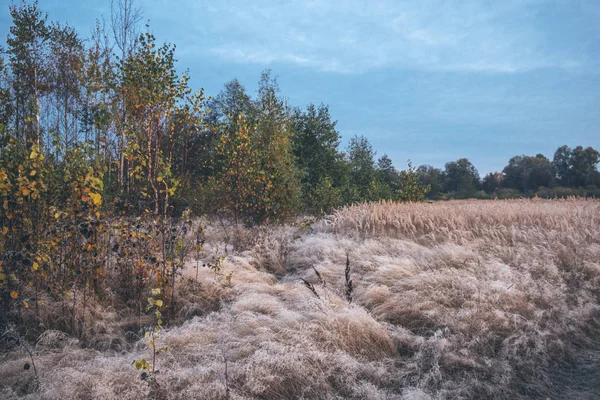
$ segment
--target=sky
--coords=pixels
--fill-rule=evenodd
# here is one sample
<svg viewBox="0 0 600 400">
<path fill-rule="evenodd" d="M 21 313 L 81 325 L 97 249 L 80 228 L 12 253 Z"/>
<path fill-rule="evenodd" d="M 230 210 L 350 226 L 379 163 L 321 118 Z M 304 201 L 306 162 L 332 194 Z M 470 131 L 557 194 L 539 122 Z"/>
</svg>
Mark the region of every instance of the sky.
<svg viewBox="0 0 600 400">
<path fill-rule="evenodd" d="M 204 88 L 206 95 L 217 95 L 227 81 L 237 77 L 251 95 L 255 95 L 261 71 L 271 69 L 290 105 L 303 108 L 310 103 L 328 105 L 345 147 L 352 135 L 365 135 L 379 155 L 387 154 L 398 169 L 405 169 L 408 158 L 414 165 L 429 164 L 442 169 L 446 162 L 467 157 L 482 174 L 502 170 L 512 156 L 544 154 L 551 159 L 556 149 L 563 145 L 600 148 L 600 1 L 556 0 L 472 0 L 453 1 L 431 0 L 279 0 L 169 0 L 137 0 L 147 22 L 159 41 L 177 44 L 178 70 L 189 70 L 194 89 Z M 110 0 L 39 0 L 39 7 L 48 13 L 50 20 L 70 23 L 84 37 L 88 37 L 97 17 L 110 21 Z M 0 29 L 7 34 L 11 21 L 8 9 L 11 0 L 0 0 Z"/>
</svg>

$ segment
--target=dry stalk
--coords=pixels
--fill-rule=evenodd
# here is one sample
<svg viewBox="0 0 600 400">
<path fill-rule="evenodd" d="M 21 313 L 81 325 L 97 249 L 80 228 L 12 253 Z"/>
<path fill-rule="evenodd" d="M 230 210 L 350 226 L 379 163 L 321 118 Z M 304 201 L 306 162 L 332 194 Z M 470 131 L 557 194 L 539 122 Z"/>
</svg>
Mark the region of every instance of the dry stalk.
<svg viewBox="0 0 600 400">
<path fill-rule="evenodd" d="M 314 266 L 312 267 L 316 274 L 322 286 L 325 286 L 325 282 L 322 276 L 317 269 Z"/>
<path fill-rule="evenodd" d="M 353 282 L 350 275 L 350 266 L 349 255 L 347 252 L 347 256 L 345 272 L 345 278 L 346 282 L 345 287 L 345 293 L 347 301 L 350 303 L 352 302 Z"/>
<path fill-rule="evenodd" d="M 308 289 L 312 291 L 315 296 L 320 299 L 320 297 L 316 291 L 316 290 L 313 284 L 310 282 L 302 278 L 300 278 L 300 279 Z"/>
</svg>

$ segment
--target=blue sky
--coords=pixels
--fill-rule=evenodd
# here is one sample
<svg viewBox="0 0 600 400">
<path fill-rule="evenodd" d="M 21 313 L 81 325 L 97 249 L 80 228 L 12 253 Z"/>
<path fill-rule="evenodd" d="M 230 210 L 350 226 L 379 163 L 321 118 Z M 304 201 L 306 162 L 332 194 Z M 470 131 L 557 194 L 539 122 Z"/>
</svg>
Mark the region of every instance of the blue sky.
<svg viewBox="0 0 600 400">
<path fill-rule="evenodd" d="M 227 80 L 237 77 L 254 95 L 261 70 L 270 67 L 291 105 L 303 107 L 310 102 L 328 104 L 345 144 L 353 134 L 365 134 L 379 154 L 387 153 L 400 170 L 410 157 L 414 165 L 427 164 L 442 168 L 445 162 L 463 157 L 469 158 L 482 174 L 502 169 L 513 155 L 542 153 L 551 158 L 556 148 L 564 144 L 600 147 L 600 1 L 479 0 L 449 1 L 434 0 L 388 1 L 303 0 L 279 1 L 137 0 L 158 40 L 176 44 L 179 70 L 189 69 L 194 88 L 203 87 L 208 95 L 216 95 Z M 110 19 L 110 1 L 39 0 L 40 8 L 48 12 L 49 19 L 70 23 L 86 38 L 96 18 Z M 10 21 L 6 0 L 0 17 L 0 28 L 7 34 Z"/>
</svg>

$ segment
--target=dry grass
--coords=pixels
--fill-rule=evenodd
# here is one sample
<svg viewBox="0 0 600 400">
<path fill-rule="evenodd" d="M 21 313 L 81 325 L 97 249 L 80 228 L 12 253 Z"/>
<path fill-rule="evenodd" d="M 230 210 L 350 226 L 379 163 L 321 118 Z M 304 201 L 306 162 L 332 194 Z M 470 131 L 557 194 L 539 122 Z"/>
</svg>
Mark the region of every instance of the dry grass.
<svg viewBox="0 0 600 400">
<path fill-rule="evenodd" d="M 195 278 L 195 262 L 191 261 L 179 290 L 179 325 L 168 327 L 158 340 L 170 349 L 158 359 L 157 388 L 142 382 L 131 361 L 149 355 L 144 343 L 124 334 L 128 329 L 111 310 L 95 311 L 97 322 L 90 322 L 89 341 L 121 337 L 122 344 L 82 349 L 79 342 L 56 332 L 47 332 L 34 347 L 39 380 L 22 368 L 29 358 L 25 352 L 17 349 L 0 356 L 0 398 L 126 399 L 130 398 L 207 399 L 225 398 L 225 358 L 232 399 L 321 398 L 388 399 L 461 399 L 570 398 L 561 389 L 568 370 L 582 347 L 597 354 L 600 323 L 600 202 L 580 200 L 560 201 L 523 200 L 515 201 L 463 201 L 429 204 L 369 204 L 342 209 L 307 233 L 287 226 L 264 231 L 236 228 L 236 251 L 228 253 L 223 273 L 234 272 L 231 284 L 207 269 L 200 269 L 199 284 L 186 280 Z M 224 248 L 225 235 L 208 227 L 206 245 Z M 346 301 L 345 265 L 348 253 L 353 283 L 352 305 Z M 598 376 L 588 372 L 579 383 L 583 394 Z M 300 279 L 312 283 L 317 296 Z M 321 273 L 323 284 L 312 267 Z"/>
</svg>

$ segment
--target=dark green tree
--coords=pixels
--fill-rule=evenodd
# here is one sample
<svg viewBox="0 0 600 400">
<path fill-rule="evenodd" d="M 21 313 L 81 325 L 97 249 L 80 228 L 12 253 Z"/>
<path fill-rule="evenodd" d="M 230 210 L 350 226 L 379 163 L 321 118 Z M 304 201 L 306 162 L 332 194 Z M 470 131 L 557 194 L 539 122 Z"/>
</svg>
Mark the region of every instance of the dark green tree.
<svg viewBox="0 0 600 400">
<path fill-rule="evenodd" d="M 555 153 L 552 163 L 552 168 L 559 185 L 569 187 L 581 187 L 598 183 L 598 171 L 597 166 L 600 159 L 600 153 L 591 147 L 584 148 L 581 146 L 571 149 L 565 145 L 558 148 Z"/>
<path fill-rule="evenodd" d="M 495 172 L 493 173 L 489 173 L 483 178 L 482 183 L 482 189 L 487 193 L 493 193 L 494 191 L 502 186 L 503 177 L 502 173 Z"/>
<path fill-rule="evenodd" d="M 446 192 L 454 192 L 460 197 L 467 197 L 472 195 L 478 187 L 480 178 L 477 170 L 469 160 L 465 158 L 462 158 L 456 161 L 446 163 L 445 168 L 445 176 L 443 184 L 443 187 Z"/>
<path fill-rule="evenodd" d="M 309 103 L 305 111 L 295 108 L 292 114 L 292 147 L 295 158 L 295 162 L 301 178 L 302 192 L 302 201 L 306 210 L 319 213 L 330 211 L 339 199 L 339 187 L 341 183 L 343 172 L 341 166 L 343 155 L 338 152 L 340 137 L 335 127 L 337 121 L 332 121 L 328 107 L 322 104 L 318 108 Z"/>
<path fill-rule="evenodd" d="M 552 165 L 553 172 L 558 184 L 562 186 L 571 186 L 572 182 L 571 163 L 571 149 L 566 145 L 562 145 L 564 146 L 559 147 L 554 154 Z"/>
<path fill-rule="evenodd" d="M 551 162 L 544 156 L 539 154 L 534 157 L 526 156 L 516 156 L 510 159 L 508 164 L 504 169 L 502 183 L 504 187 L 518 190 L 525 193 L 537 190 L 540 187 L 549 187 L 553 185 L 553 175 Z"/>
<path fill-rule="evenodd" d="M 572 150 L 571 157 L 571 167 L 573 179 L 573 185 L 577 187 L 582 187 L 597 184 L 598 182 L 598 164 L 600 161 L 600 152 L 591 147 L 584 148 L 581 146 L 577 146 Z"/>
<path fill-rule="evenodd" d="M 217 96 L 209 101 L 208 107 L 211 111 L 207 118 L 208 122 L 215 124 L 223 124 L 229 129 L 234 129 L 238 128 L 234 125 L 238 122 L 240 115 L 243 115 L 245 120 L 251 121 L 256 113 L 253 103 L 245 88 L 236 78 L 224 84 L 223 88 Z"/>
<path fill-rule="evenodd" d="M 430 165 L 422 165 L 417 168 L 418 179 L 420 184 L 427 187 L 427 185 L 430 189 L 428 193 L 428 198 L 434 199 L 438 199 L 443 190 L 442 184 L 444 180 L 444 172 L 441 170 Z"/>
<path fill-rule="evenodd" d="M 376 170 L 374 162 L 374 158 L 376 154 L 367 138 L 362 136 L 355 136 L 351 138 L 347 153 L 347 159 L 350 169 L 351 189 L 350 198 L 345 199 L 350 202 L 355 201 L 368 201 L 375 200 L 376 178 Z"/>
</svg>

